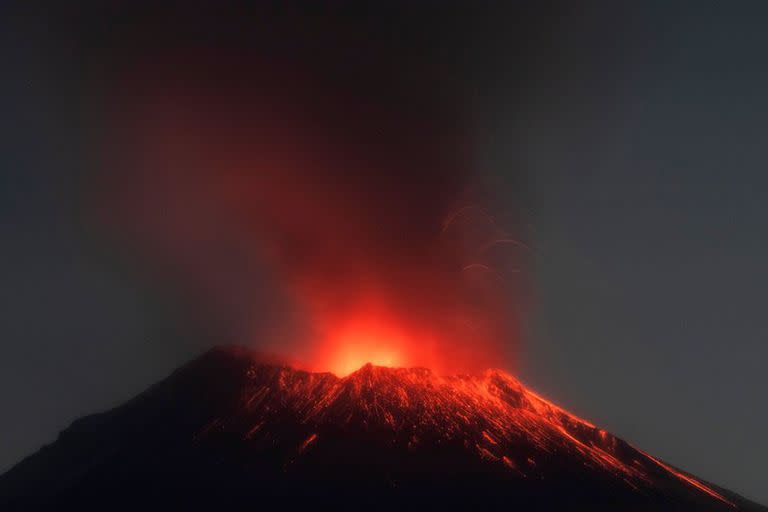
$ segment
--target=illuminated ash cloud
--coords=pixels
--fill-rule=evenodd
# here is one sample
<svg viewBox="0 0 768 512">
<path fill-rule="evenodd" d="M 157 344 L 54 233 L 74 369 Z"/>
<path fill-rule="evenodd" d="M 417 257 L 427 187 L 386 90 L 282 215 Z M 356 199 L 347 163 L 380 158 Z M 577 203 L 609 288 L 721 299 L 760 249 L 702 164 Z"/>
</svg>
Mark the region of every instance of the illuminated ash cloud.
<svg viewBox="0 0 768 512">
<path fill-rule="evenodd" d="M 107 204 L 119 227 L 150 261 L 159 262 L 172 282 L 180 282 L 199 310 L 231 331 L 233 336 L 278 351 L 288 351 L 314 369 L 331 369 L 343 375 L 367 361 L 388 365 L 421 365 L 443 370 L 476 369 L 504 364 L 516 341 L 516 316 L 510 286 L 491 263 L 495 240 L 505 240 L 489 213 L 482 217 L 466 209 L 473 194 L 472 141 L 461 108 L 460 86 L 440 65 L 435 50 L 406 29 L 394 39 L 387 21 L 358 23 L 340 19 L 294 18 L 277 16 L 277 28 L 236 40 L 215 51 L 192 44 L 158 48 L 126 65 L 115 74 L 110 159 L 117 177 L 108 184 Z"/>
</svg>

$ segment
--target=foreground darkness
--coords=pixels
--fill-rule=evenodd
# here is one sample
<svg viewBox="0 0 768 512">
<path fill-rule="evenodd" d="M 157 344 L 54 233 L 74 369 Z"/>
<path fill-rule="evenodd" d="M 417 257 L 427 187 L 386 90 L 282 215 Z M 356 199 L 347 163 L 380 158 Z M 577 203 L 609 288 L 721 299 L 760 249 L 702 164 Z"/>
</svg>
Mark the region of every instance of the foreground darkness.
<svg viewBox="0 0 768 512">
<path fill-rule="evenodd" d="M 53 442 L 0 478 L 0 506 L 5 510 L 51 509 L 56 510 L 137 507 L 153 509 L 162 506 L 186 510 L 257 507 L 279 503 L 286 506 L 333 506 L 337 508 L 455 509 L 481 506 L 485 508 L 624 510 L 766 510 L 734 494 L 698 480 L 638 450 L 623 441 L 535 395 L 506 373 L 494 369 L 477 376 L 438 377 L 426 368 L 398 369 L 367 365 L 347 377 L 299 371 L 240 348 L 213 349 L 120 408 L 76 421 Z"/>
</svg>

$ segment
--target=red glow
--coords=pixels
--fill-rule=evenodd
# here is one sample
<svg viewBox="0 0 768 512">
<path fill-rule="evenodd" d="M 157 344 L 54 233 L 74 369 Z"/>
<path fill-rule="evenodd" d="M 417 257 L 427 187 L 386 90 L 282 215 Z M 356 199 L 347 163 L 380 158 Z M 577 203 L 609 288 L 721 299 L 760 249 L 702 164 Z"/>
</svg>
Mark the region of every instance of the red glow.
<svg viewBox="0 0 768 512">
<path fill-rule="evenodd" d="M 410 341 L 407 335 L 379 319 L 369 316 L 359 318 L 341 325 L 331 331 L 317 349 L 310 366 L 321 371 L 330 371 L 338 376 L 346 376 L 368 363 L 378 366 L 389 367 L 413 366 L 417 359 L 408 347 L 419 347 L 416 343 Z"/>
<path fill-rule="evenodd" d="M 345 344 L 335 353 L 330 356 L 325 364 L 331 372 L 339 376 L 346 376 L 368 363 L 378 366 L 389 367 L 396 367 L 400 365 L 400 356 L 396 347 L 390 345 L 389 340 L 381 341 L 374 338 L 351 336 L 350 342 Z"/>
<path fill-rule="evenodd" d="M 342 377 L 296 370 L 282 365 L 276 366 L 253 359 L 246 370 L 247 382 L 242 391 L 243 409 L 228 420 L 215 419 L 201 430 L 201 437 L 219 428 L 235 432 L 250 442 L 266 436 L 272 445 L 282 432 L 283 422 L 270 427 L 276 409 L 285 411 L 307 430 L 288 441 L 300 456 L 328 442 L 334 443 L 334 453 L 341 446 L 337 437 L 340 432 L 365 432 L 372 435 L 371 441 L 395 449 L 406 446 L 410 452 L 425 447 L 426 452 L 458 442 L 469 454 L 513 477 L 540 481 L 571 467 L 608 478 L 641 494 L 658 486 L 662 490 L 679 482 L 694 492 L 734 506 L 726 497 L 706 484 L 645 453 L 534 393 L 512 376 L 500 370 L 487 370 L 478 375 L 441 376 L 425 368 L 388 368 L 366 365 Z M 371 340 L 371 353 L 355 352 L 354 347 L 366 347 L 366 343 L 344 344 L 345 337 L 372 333 L 396 340 L 398 333 L 389 330 L 375 331 L 379 326 L 370 319 L 349 325 L 350 331 L 339 331 L 338 349 L 326 364 L 336 365 L 338 374 L 347 373 L 354 358 L 380 355 L 388 363 L 393 363 L 400 354 L 380 351 L 387 341 Z"/>
<path fill-rule="evenodd" d="M 510 366 L 509 355 L 516 342 L 513 291 L 492 267 L 490 245 L 506 239 L 487 214 L 456 206 L 467 186 L 468 167 L 461 125 L 450 110 L 430 102 L 432 91 L 411 83 L 394 93 L 395 104 L 380 79 L 370 82 L 371 91 L 346 90 L 337 81 L 317 87 L 305 70 L 266 62 L 255 83 L 212 84 L 207 77 L 242 71 L 241 63 L 201 62 L 204 71 L 170 66 L 157 56 L 142 62 L 148 68 L 126 73 L 117 102 L 125 108 L 116 119 L 114 160 L 106 167 L 126 170 L 111 186 L 106 202 L 119 221 L 114 231 L 128 238 L 159 271 L 154 280 L 179 288 L 198 313 L 189 317 L 214 324 L 203 328 L 304 363 L 311 369 L 345 375 L 368 362 L 383 366 L 432 367 L 436 372 L 477 371 L 490 366 Z M 463 230 L 477 220 L 483 231 L 468 236 Z M 371 74 L 383 80 L 395 74 L 376 69 Z M 408 109 L 398 103 L 409 97 Z M 247 68 L 259 68 L 249 59 Z"/>
<path fill-rule="evenodd" d="M 367 363 L 371 363 L 378 366 L 392 367 L 403 366 L 403 359 L 400 347 L 403 341 L 385 332 L 379 332 L 363 329 L 350 331 L 341 335 L 339 339 L 335 341 L 336 347 L 328 352 L 327 361 L 319 363 L 338 376 L 344 376 L 355 371 Z"/>
<path fill-rule="evenodd" d="M 681 471 L 677 470 L 644 452 L 641 452 L 651 460 L 678 478 L 716 499 L 734 508 L 737 508 L 735 504 L 727 499 L 722 495 L 694 478 L 685 474 Z"/>
</svg>

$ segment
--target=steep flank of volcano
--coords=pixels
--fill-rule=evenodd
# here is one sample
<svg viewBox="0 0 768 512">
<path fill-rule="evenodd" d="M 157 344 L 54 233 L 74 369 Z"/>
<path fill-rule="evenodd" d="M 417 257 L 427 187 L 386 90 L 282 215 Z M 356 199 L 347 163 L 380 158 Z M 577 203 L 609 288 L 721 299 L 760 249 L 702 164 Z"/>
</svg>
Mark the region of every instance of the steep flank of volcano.
<svg viewBox="0 0 768 512">
<path fill-rule="evenodd" d="M 256 357 L 245 349 L 216 349 L 197 359 L 130 402 L 111 411 L 78 420 L 53 443 L 19 464 L 0 479 L 0 504 L 25 510 L 36 507 L 55 509 L 65 506 L 90 508 L 125 505 L 239 508 L 279 498 L 290 504 L 416 508 L 514 507 L 545 509 L 574 508 L 624 510 L 765 510 L 734 494 L 701 481 L 654 458 L 532 393 L 513 377 L 497 369 L 478 375 L 439 376 L 424 368 L 387 368 L 368 365 L 341 379 L 330 373 L 310 373 Z"/>
</svg>

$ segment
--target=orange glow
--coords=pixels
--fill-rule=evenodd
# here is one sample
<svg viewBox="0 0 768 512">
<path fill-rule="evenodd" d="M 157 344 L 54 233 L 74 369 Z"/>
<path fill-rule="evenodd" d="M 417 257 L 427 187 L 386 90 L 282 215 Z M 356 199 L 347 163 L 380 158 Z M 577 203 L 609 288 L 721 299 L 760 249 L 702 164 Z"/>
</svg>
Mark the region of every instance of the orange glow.
<svg viewBox="0 0 768 512">
<path fill-rule="evenodd" d="M 432 307 L 426 300 L 419 304 L 412 299 L 398 305 L 398 298 L 370 283 L 371 279 L 367 279 L 352 295 L 352 299 L 339 298 L 338 291 L 320 286 L 296 286 L 294 290 L 299 302 L 305 305 L 305 311 L 313 331 L 307 336 L 312 342 L 300 342 L 293 355 L 309 369 L 320 372 L 329 371 L 340 377 L 346 376 L 368 363 L 386 367 L 427 367 L 440 374 L 461 371 L 474 371 L 490 365 L 499 366 L 501 354 L 488 343 L 489 335 L 480 322 L 473 322 L 469 315 L 458 307 Z"/>
<path fill-rule="evenodd" d="M 345 375 L 368 362 L 382 366 L 429 367 L 440 373 L 480 371 L 490 366 L 512 367 L 522 301 L 516 295 L 524 284 L 518 268 L 507 271 L 501 246 L 521 246 L 478 206 L 455 207 L 467 192 L 470 170 L 463 128 L 452 123 L 452 113 L 433 103 L 432 87 L 400 92 L 417 95 L 408 103 L 396 92 L 396 104 L 423 105 L 424 109 L 394 110 L 388 101 L 370 101 L 364 90 L 345 95 L 337 85 L 316 88 L 317 72 L 247 58 L 247 67 L 261 70 L 252 86 L 224 79 L 210 83 L 211 69 L 241 70 L 240 62 L 200 62 L 202 68 L 180 69 L 160 56 L 127 73 L 120 90 L 136 91 L 115 103 L 125 106 L 114 127 L 114 148 L 130 148 L 130 152 L 108 155 L 123 172 L 105 182 L 104 206 L 121 237 L 140 250 L 136 252 L 171 287 L 180 286 L 192 310 L 189 315 L 203 328 L 304 363 L 309 369 Z M 387 98 L 390 93 L 373 88 L 370 98 Z M 377 61 L 375 72 L 391 76 Z"/>
<path fill-rule="evenodd" d="M 400 366 L 400 357 L 396 348 L 367 339 L 361 342 L 350 344 L 340 349 L 332 358 L 329 362 L 329 370 L 338 376 L 345 376 L 357 370 L 369 362 L 375 366 L 396 367 Z"/>
<path fill-rule="evenodd" d="M 420 359 L 413 356 L 419 345 L 394 326 L 394 322 L 385 320 L 379 315 L 368 313 L 335 329 L 331 329 L 320 348 L 318 354 L 313 357 L 312 367 L 322 371 L 329 371 L 340 377 L 346 376 L 368 363 L 378 366 L 391 367 L 411 366 Z"/>
<path fill-rule="evenodd" d="M 348 324 L 329 340 L 328 359 L 322 361 L 338 375 L 314 373 L 254 361 L 247 371 L 248 383 L 244 391 L 244 405 L 248 420 L 238 417 L 227 428 L 219 417 L 201 429 L 198 438 L 222 428 L 243 429 L 243 438 L 251 440 L 271 434 L 264 426 L 272 420 L 270 404 L 278 402 L 307 429 L 302 438 L 293 439 L 299 456 L 331 439 L 321 430 L 325 424 L 346 428 L 363 426 L 391 439 L 386 439 L 386 446 L 407 446 L 410 451 L 426 445 L 427 449 L 459 441 L 485 464 L 497 466 L 520 478 L 544 479 L 553 471 L 561 472 L 560 459 L 619 482 L 642 494 L 658 486 L 663 490 L 669 488 L 671 481 L 678 481 L 688 488 L 735 507 L 724 495 L 695 478 L 647 454 L 536 394 L 511 375 L 500 370 L 491 369 L 478 374 L 439 375 L 426 368 L 387 368 L 363 365 L 378 356 L 382 364 L 399 366 L 399 358 L 407 361 L 411 354 L 397 351 L 408 346 L 408 337 L 384 321 L 384 316 L 366 316 Z"/>
<path fill-rule="evenodd" d="M 735 504 L 727 499 L 723 496 L 694 478 L 690 477 L 655 458 L 646 453 L 641 451 L 648 458 L 678 478 L 716 499 L 734 508 L 737 508 Z"/>
</svg>

